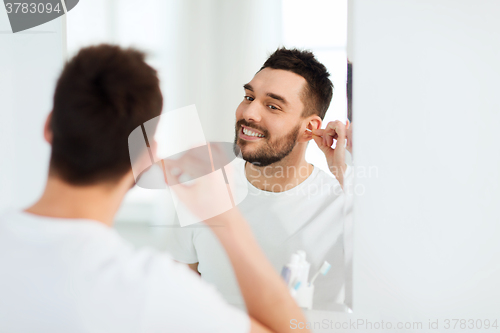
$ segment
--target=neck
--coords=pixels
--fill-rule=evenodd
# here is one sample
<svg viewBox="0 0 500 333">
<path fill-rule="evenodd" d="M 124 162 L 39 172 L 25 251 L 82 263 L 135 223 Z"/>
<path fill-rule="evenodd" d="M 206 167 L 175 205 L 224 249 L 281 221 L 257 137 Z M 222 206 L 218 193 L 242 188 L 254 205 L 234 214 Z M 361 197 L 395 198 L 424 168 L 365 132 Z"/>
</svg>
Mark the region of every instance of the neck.
<svg viewBox="0 0 500 333">
<path fill-rule="evenodd" d="M 74 219 L 91 219 L 103 223 L 108 226 L 112 225 L 114 217 L 126 193 L 130 187 L 127 182 L 122 180 L 117 184 L 103 184 L 83 186 L 78 186 L 72 185 L 54 176 L 49 176 L 45 189 L 40 199 L 32 206 L 26 209 L 25 211 L 33 214 L 51 217 Z"/>
<path fill-rule="evenodd" d="M 307 143 L 302 144 L 298 144 L 290 154 L 280 161 L 265 167 L 256 166 L 250 163 L 245 163 L 245 171 L 247 179 L 252 185 L 264 191 L 277 192 L 281 192 L 289 190 L 298 185 L 308 178 L 314 169 L 314 166 L 306 162 L 305 157 L 305 148 L 307 147 Z"/>
</svg>

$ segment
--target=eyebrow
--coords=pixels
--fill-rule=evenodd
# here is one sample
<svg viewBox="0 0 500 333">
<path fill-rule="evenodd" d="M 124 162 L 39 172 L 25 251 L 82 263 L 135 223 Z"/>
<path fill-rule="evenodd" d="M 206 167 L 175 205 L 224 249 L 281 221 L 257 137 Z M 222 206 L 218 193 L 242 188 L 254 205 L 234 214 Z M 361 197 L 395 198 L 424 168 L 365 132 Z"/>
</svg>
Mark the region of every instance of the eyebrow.
<svg viewBox="0 0 500 333">
<path fill-rule="evenodd" d="M 267 97 L 268 96 L 276 100 L 280 101 L 285 104 L 287 105 L 288 104 L 284 97 L 277 95 L 273 93 L 267 93 Z"/>
<path fill-rule="evenodd" d="M 265 94 L 273 99 L 280 101 L 285 104 L 288 105 L 288 104 L 285 98 L 279 95 L 272 93 Z M 243 86 L 245 90 L 248 90 L 254 92 L 254 90 L 252 86 L 248 83 Z"/>
<path fill-rule="evenodd" d="M 245 85 L 243 86 L 245 90 L 248 90 L 253 92 L 254 91 L 252 86 L 248 83 L 247 84 L 243 84 Z"/>
</svg>

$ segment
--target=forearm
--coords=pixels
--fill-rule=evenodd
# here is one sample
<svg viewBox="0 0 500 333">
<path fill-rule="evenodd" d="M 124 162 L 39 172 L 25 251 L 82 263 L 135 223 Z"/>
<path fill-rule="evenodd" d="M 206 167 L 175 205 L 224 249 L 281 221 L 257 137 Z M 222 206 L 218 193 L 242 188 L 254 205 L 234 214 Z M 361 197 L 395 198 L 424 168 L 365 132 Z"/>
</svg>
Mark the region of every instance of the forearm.
<svg viewBox="0 0 500 333">
<path fill-rule="evenodd" d="M 233 209 L 213 219 L 209 224 L 225 249 L 231 262 L 243 296 L 249 315 L 274 332 L 294 332 L 298 330 L 290 328 L 290 320 L 295 319 L 299 322 L 306 322 L 304 315 L 291 296 L 283 280 L 276 272 L 258 245 L 248 225 L 238 210 Z M 216 226 L 213 224 L 221 224 Z"/>
</svg>

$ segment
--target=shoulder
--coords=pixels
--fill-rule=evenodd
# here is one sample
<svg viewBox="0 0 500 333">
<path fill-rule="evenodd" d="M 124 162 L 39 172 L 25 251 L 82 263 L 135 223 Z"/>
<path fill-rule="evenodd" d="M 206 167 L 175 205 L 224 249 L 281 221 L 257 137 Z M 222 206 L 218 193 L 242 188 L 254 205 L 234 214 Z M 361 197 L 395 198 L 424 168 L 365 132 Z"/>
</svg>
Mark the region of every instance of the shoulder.
<svg viewBox="0 0 500 333">
<path fill-rule="evenodd" d="M 320 168 L 315 166 L 313 173 L 310 177 L 310 182 L 307 183 L 306 186 L 310 195 L 324 197 L 325 200 L 332 201 L 332 196 L 335 198 L 342 196 L 343 192 L 342 187 L 339 182 L 333 174 Z"/>
<path fill-rule="evenodd" d="M 315 183 L 328 184 L 335 185 L 339 184 L 336 178 L 331 172 L 327 171 L 324 170 L 316 166 L 315 166 L 312 177 L 312 181 Z"/>
</svg>

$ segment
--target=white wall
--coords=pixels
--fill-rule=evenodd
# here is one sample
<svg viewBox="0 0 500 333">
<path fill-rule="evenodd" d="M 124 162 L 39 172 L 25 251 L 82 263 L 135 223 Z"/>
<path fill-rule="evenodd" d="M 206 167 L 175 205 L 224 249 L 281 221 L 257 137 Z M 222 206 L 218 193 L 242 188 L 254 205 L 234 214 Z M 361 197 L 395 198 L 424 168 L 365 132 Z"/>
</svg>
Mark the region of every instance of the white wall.
<svg viewBox="0 0 500 333">
<path fill-rule="evenodd" d="M 323 120 L 323 128 L 329 121 L 340 120 L 345 122 L 347 117 L 346 85 L 347 63 L 346 51 L 347 35 L 347 0 L 308 0 L 306 7 L 303 0 L 282 0 L 283 26 L 283 46 L 291 48 L 298 48 L 311 50 L 319 61 L 325 65 L 330 74 L 330 79 L 334 85 L 332 100 Z M 306 160 L 330 174 L 324 154 L 312 141 L 308 146 L 306 152 Z"/>
<path fill-rule="evenodd" d="M 248 82 L 262 65 L 269 54 L 277 48 L 281 41 L 281 4 L 279 0 L 236 1 L 214 0 L 206 1 L 184 0 L 179 3 L 175 25 L 171 56 L 167 58 L 171 64 L 168 68 L 172 74 L 167 79 L 173 89 L 167 97 L 172 108 L 177 108 L 192 104 L 196 104 L 207 140 L 222 140 L 232 142 L 234 138 L 235 111 L 243 97 L 243 84 Z"/>
<path fill-rule="evenodd" d="M 12 33 L 4 5 L 0 9 L 0 195 L 0 211 L 10 208 L 17 208 L 25 206 L 32 202 L 40 195 L 45 183 L 49 157 L 49 146 L 43 140 L 43 126 L 45 119 L 52 107 L 52 99 L 55 83 L 63 64 L 63 26 L 61 17 L 47 23 L 16 34 Z"/>
<path fill-rule="evenodd" d="M 496 320 L 500 328 L 500 189 L 499 185 L 500 157 L 498 146 L 500 139 L 500 104 L 498 96 L 500 89 L 500 2 L 493 0 L 472 1 L 464 0 L 351 0 L 349 4 L 350 18 L 350 56 L 354 64 L 353 90 L 354 160 L 357 166 L 378 166 L 378 177 L 358 178 L 356 183 L 364 188 L 365 194 L 356 197 L 354 209 L 354 314 L 310 314 L 311 321 L 329 317 L 340 323 L 358 319 L 381 323 L 423 322 L 422 329 L 413 328 L 398 332 L 429 331 L 429 321 L 439 320 L 439 332 L 479 332 L 468 320 L 473 319 L 475 325 Z M 464 326 L 446 330 L 446 319 L 467 320 Z M 348 325 L 345 331 L 364 332 L 363 326 L 350 329 Z M 373 331 L 399 331 L 379 329 Z"/>
</svg>

